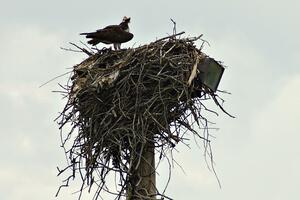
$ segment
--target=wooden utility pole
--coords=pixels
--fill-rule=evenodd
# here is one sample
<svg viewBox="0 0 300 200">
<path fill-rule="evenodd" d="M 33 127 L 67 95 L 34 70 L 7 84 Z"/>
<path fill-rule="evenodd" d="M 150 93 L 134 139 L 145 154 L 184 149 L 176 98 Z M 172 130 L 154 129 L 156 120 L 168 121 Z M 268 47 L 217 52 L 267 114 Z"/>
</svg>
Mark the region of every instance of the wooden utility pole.
<svg viewBox="0 0 300 200">
<path fill-rule="evenodd" d="M 146 200 L 144 199 L 152 200 L 156 200 L 156 179 L 155 166 L 155 162 L 154 143 L 153 142 L 150 142 L 146 143 L 142 151 L 142 156 L 139 163 L 136 164 L 138 165 L 136 170 L 134 170 L 134 174 L 132 180 L 132 186 L 128 189 L 127 200 Z"/>
</svg>

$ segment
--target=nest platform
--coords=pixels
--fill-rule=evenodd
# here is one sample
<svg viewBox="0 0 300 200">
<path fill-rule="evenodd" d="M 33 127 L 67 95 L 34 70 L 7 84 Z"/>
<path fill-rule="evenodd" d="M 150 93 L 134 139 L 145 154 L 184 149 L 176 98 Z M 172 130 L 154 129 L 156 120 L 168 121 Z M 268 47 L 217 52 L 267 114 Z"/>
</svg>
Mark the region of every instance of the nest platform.
<svg viewBox="0 0 300 200">
<path fill-rule="evenodd" d="M 62 144 L 65 148 L 70 163 L 66 169 L 71 169 L 73 174 L 65 181 L 69 182 L 70 177 L 80 174 L 83 184 L 81 191 L 85 187 L 90 188 L 96 184 L 100 193 L 105 187 L 105 177 L 110 172 L 115 172 L 119 174 L 119 185 L 118 196 L 123 196 L 131 183 L 132 173 L 142 158 L 142 152 L 147 144 L 153 145 L 156 154 L 163 158 L 168 150 L 175 148 L 178 143 L 184 142 L 185 134 L 189 132 L 209 143 L 208 135 L 203 135 L 198 131 L 207 128 L 207 119 L 200 113 L 206 108 L 202 102 L 210 98 L 217 102 L 216 95 L 199 80 L 197 66 L 208 56 L 193 44 L 199 38 L 188 38 L 178 39 L 174 36 L 163 38 L 149 44 L 134 48 L 115 51 L 104 49 L 92 54 L 80 64 L 74 66 L 72 76 L 68 84 L 65 88 L 68 100 L 66 105 L 58 119 L 61 130 L 67 123 L 71 127 L 70 131 L 62 134 Z"/>
</svg>

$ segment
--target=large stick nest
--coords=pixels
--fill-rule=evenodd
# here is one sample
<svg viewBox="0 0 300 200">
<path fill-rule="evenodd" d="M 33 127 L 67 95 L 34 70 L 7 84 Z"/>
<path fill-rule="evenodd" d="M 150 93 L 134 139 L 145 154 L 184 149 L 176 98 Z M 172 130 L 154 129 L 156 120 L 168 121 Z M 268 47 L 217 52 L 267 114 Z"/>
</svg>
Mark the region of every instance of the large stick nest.
<svg viewBox="0 0 300 200">
<path fill-rule="evenodd" d="M 200 38 L 190 38 L 178 39 L 174 37 L 167 37 L 146 45 L 135 48 L 117 51 L 101 50 L 74 67 L 72 77 L 66 89 L 68 101 L 60 117 L 60 128 L 70 123 L 72 129 L 67 135 L 63 134 L 63 143 L 70 162 L 68 168 L 73 169 L 73 174 L 66 181 L 66 187 L 70 178 L 75 176 L 76 172 L 80 172 L 83 183 L 81 190 L 87 185 L 91 187 L 95 182 L 98 187 L 97 196 L 105 187 L 105 178 L 109 171 L 119 172 L 120 184 L 119 196 L 123 195 L 130 181 L 130 175 L 133 161 L 141 157 L 138 151 L 146 143 L 154 144 L 156 151 L 162 159 L 167 149 L 174 148 L 178 142 L 183 142 L 185 133 L 190 132 L 209 143 L 208 135 L 199 134 L 199 128 L 207 128 L 207 120 L 201 114 L 201 110 L 206 109 L 202 101 L 210 98 L 216 100 L 216 95 L 207 87 L 199 82 L 197 64 L 202 62 L 207 56 L 198 48 L 194 45 L 194 41 Z M 73 141 L 71 146 L 67 147 L 69 141 Z"/>
</svg>

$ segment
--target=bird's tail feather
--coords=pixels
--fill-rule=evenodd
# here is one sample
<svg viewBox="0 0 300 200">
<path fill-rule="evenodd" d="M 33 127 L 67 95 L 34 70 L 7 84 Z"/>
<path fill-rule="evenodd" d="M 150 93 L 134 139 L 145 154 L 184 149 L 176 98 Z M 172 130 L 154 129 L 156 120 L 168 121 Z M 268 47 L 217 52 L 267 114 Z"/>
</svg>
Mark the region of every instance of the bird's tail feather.
<svg viewBox="0 0 300 200">
<path fill-rule="evenodd" d="M 85 35 L 87 39 L 88 38 L 92 38 L 96 37 L 95 32 L 91 32 L 89 33 L 80 33 L 80 35 Z"/>
</svg>

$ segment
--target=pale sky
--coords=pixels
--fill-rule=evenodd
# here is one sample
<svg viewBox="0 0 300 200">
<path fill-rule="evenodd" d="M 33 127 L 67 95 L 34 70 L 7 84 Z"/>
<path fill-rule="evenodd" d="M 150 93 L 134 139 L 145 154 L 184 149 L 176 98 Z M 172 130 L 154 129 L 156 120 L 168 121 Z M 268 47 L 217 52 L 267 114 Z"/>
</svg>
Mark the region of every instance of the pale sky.
<svg viewBox="0 0 300 200">
<path fill-rule="evenodd" d="M 67 77 L 60 78 L 41 88 L 38 86 L 46 81 L 69 70 L 73 66 L 84 59 L 86 55 L 62 51 L 59 47 L 69 47 L 68 42 L 86 41 L 78 33 L 97 29 L 107 25 L 119 23 L 124 15 L 132 17 L 130 27 L 135 37 L 122 47 L 140 46 L 172 32 L 171 18 L 177 22 L 177 31 L 185 31 L 187 36 L 197 36 L 204 33 L 204 38 L 212 45 L 204 47 L 204 52 L 228 66 L 218 89 L 229 91 L 233 95 L 223 95 L 226 110 L 238 118 L 233 119 L 220 112 L 219 118 L 208 116 L 217 123 L 218 131 L 211 132 L 215 137 L 212 142 L 216 170 L 222 185 L 221 190 L 214 175 L 206 166 L 202 149 L 197 148 L 191 137 L 192 150 L 180 144 L 175 157 L 184 169 L 184 173 L 179 167 L 174 167 L 172 178 L 166 193 L 176 200 L 194 199 L 217 200 L 251 200 L 255 199 L 290 200 L 300 200 L 300 149 L 299 145 L 300 137 L 300 53 L 300 2 L 295 0 L 276 1 L 264 0 L 195 1 L 190 0 L 182 1 L 84 1 L 39 1 L 35 0 L 19 1 L 15 0 L 7 1 L 0 0 L 0 72 L 2 76 L 0 80 L 0 90 L 1 124 L 0 128 L 1 140 L 0 150 L 2 157 L 0 164 L 0 200 L 34 200 L 47 199 L 70 200 L 77 199 L 77 194 L 71 194 L 77 190 L 79 185 L 62 190 L 58 198 L 54 197 L 63 177 L 56 177 L 56 166 L 65 166 L 65 159 L 63 151 L 60 147 L 58 125 L 53 121 L 62 109 L 65 102 L 60 95 L 50 92 L 59 89 L 57 83 L 65 83 Z M 158 187 L 163 187 L 167 173 L 164 163 L 159 170 Z"/>
</svg>

